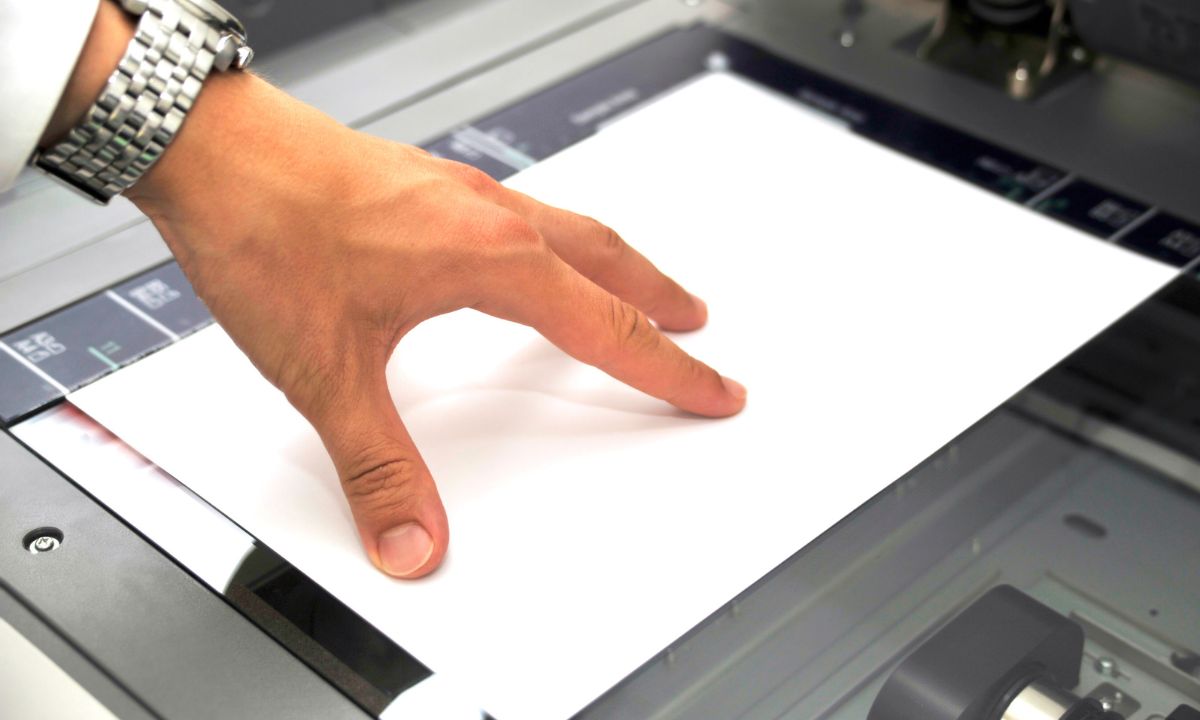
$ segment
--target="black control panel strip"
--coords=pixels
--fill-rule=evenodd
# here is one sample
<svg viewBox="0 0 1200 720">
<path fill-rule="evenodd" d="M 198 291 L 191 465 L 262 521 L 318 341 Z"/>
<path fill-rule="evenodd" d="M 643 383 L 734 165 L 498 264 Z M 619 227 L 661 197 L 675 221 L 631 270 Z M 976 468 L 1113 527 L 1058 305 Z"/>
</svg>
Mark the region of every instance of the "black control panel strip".
<svg viewBox="0 0 1200 720">
<path fill-rule="evenodd" d="M 66 394 L 172 343 L 210 324 L 213 320 L 176 263 L 168 262 L 0 336 L 0 422 L 8 426 L 62 399 Z"/>
<path fill-rule="evenodd" d="M 790 97 L 847 125 L 852 131 L 1092 235 L 1179 268 L 1200 256 L 1200 227 L 1143 201 L 1117 194 L 1070 173 L 997 146 L 799 66 L 747 42 L 702 24 L 668 33 L 425 145 L 432 153 L 473 165 L 501 180 L 592 135 L 619 116 L 705 72 L 731 71 Z M 0 336 L 0 424 L 10 425 L 62 399 L 67 393 L 213 322 L 176 264 L 169 263 Z"/>
<path fill-rule="evenodd" d="M 426 146 L 432 153 L 473 165 L 501 180 L 599 131 L 614 118 L 700 74 L 712 71 L 732 71 L 833 117 L 858 134 L 1093 235 L 1181 269 L 1200 255 L 1200 226 L 1141 201 L 1126 197 L 1071 174 L 998 146 L 794 64 L 756 46 L 708 26 L 700 25 L 668 34 L 436 140 Z"/>
</svg>

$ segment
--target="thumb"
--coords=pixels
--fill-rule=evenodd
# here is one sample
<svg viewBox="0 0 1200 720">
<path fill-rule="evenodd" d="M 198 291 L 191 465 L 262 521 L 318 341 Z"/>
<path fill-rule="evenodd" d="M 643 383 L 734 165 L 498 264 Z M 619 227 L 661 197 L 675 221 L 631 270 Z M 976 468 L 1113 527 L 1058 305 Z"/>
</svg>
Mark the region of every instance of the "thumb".
<svg viewBox="0 0 1200 720">
<path fill-rule="evenodd" d="M 379 379 L 335 402 L 327 404 L 329 410 L 313 422 L 334 463 L 367 554 L 377 567 L 391 576 L 410 579 L 427 575 L 439 566 L 446 551 L 449 535 L 447 518 L 433 478 L 396 411 L 384 378 L 380 372 Z"/>
</svg>

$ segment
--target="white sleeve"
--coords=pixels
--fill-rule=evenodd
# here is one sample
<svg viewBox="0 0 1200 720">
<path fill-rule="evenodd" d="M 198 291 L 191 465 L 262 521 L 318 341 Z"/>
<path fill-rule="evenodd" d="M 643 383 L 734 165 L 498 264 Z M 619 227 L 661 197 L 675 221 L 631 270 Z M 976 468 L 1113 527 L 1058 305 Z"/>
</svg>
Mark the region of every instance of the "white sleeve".
<svg viewBox="0 0 1200 720">
<path fill-rule="evenodd" d="M 96 15 L 99 0 L 0 0 L 0 193 L 8 189 L 31 156 L 54 111 L 70 77 Z"/>
</svg>

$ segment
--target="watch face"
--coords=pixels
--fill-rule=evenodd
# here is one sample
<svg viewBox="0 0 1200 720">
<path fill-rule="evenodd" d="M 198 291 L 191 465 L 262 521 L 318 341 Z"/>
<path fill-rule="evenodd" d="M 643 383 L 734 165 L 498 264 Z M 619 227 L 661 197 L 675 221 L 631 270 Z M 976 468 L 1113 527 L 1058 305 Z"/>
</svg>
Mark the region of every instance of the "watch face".
<svg viewBox="0 0 1200 720">
<path fill-rule="evenodd" d="M 212 0 L 175 0 L 202 17 L 208 18 L 226 29 L 235 33 L 245 39 L 246 35 L 245 28 L 239 20 L 222 6 Z"/>
</svg>

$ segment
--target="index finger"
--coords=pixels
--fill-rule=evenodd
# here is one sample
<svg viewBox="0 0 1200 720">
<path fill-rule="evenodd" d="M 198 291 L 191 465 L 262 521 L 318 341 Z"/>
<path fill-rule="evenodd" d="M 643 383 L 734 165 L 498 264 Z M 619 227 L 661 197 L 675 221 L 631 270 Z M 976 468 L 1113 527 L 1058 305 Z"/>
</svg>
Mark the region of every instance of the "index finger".
<svg viewBox="0 0 1200 720">
<path fill-rule="evenodd" d="M 485 312 L 533 327 L 551 342 L 576 359 L 597 367 L 620 381 L 689 412 L 712 417 L 735 415 L 745 406 L 746 389 L 691 356 L 655 328 L 643 312 L 584 277 L 550 251 L 541 255 L 541 265 L 527 269 L 535 276 L 523 280 L 519 291 L 480 306 Z"/>
</svg>

